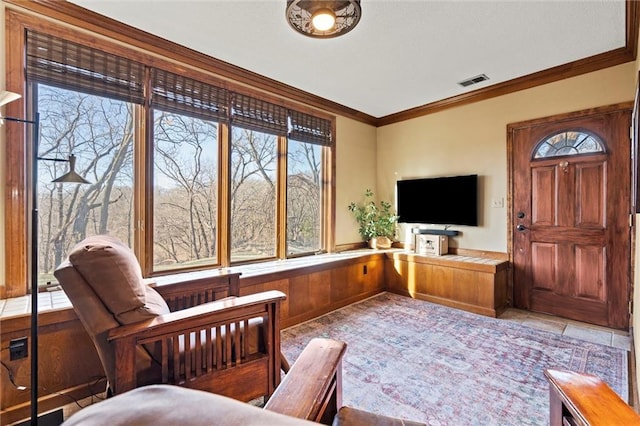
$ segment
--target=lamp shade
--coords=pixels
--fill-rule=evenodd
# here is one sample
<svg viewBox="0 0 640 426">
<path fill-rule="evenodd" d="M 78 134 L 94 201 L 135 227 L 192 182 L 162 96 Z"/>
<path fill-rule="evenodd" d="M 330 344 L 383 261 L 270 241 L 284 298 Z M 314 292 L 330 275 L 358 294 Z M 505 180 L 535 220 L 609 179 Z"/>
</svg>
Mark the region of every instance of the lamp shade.
<svg viewBox="0 0 640 426">
<path fill-rule="evenodd" d="M 54 183 L 72 183 L 87 184 L 91 183 L 85 179 L 81 176 L 75 172 L 75 167 L 76 157 L 72 154 L 68 158 L 69 166 L 69 172 L 51 181 Z"/>
<path fill-rule="evenodd" d="M 5 91 L 1 91 L 0 94 L 0 107 L 4 105 L 14 101 L 21 98 L 21 95 L 13 92 Z"/>
<path fill-rule="evenodd" d="M 310 37 L 319 38 L 333 38 L 347 33 L 353 29 L 358 23 L 361 17 L 361 11 L 360 0 L 325 1 L 319 0 L 287 0 L 286 17 L 289 24 L 293 29 L 302 34 Z"/>
</svg>

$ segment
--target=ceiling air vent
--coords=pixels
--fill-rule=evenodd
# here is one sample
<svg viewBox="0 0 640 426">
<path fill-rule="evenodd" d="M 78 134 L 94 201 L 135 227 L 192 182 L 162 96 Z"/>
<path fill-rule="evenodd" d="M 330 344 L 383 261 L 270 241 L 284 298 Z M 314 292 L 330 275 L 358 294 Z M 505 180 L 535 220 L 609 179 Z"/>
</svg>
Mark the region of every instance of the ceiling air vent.
<svg viewBox="0 0 640 426">
<path fill-rule="evenodd" d="M 458 82 L 458 84 L 464 87 L 467 87 L 471 85 L 476 84 L 489 79 L 486 74 L 480 74 L 480 75 Z"/>
</svg>

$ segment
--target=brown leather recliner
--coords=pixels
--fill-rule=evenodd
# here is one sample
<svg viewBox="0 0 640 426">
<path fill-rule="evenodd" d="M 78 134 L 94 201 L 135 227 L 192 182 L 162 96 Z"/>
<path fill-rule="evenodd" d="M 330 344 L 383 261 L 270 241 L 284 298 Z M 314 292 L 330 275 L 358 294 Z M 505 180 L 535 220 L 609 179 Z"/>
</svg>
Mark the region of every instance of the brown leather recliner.
<svg viewBox="0 0 640 426">
<path fill-rule="evenodd" d="M 286 296 L 275 290 L 248 296 L 228 298 L 172 312 L 160 294 L 145 284 L 136 257 L 130 248 L 114 237 L 100 235 L 86 238 L 72 249 L 68 258 L 56 270 L 54 274 L 72 303 L 74 309 L 94 343 L 106 374 L 111 394 L 121 393 L 141 385 L 167 383 L 213 392 L 246 401 L 262 396 L 269 397 L 280 382 L 279 304 Z"/>
</svg>

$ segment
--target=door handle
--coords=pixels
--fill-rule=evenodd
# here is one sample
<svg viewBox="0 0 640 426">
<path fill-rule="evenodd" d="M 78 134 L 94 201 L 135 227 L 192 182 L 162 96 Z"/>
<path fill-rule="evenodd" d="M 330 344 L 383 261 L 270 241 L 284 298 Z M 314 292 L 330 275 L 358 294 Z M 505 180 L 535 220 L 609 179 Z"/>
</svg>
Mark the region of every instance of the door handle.
<svg viewBox="0 0 640 426">
<path fill-rule="evenodd" d="M 527 229 L 525 225 L 521 224 L 517 225 L 516 229 L 521 232 L 526 230 Z"/>
</svg>

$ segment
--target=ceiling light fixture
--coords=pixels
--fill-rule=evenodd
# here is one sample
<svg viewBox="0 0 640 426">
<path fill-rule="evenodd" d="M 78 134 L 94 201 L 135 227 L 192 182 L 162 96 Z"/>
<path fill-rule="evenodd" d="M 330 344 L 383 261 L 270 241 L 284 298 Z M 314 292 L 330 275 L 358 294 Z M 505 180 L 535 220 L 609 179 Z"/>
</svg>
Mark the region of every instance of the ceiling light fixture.
<svg viewBox="0 0 640 426">
<path fill-rule="evenodd" d="M 309 37 L 320 38 L 332 38 L 345 34 L 353 29 L 361 19 L 361 11 L 360 0 L 327 1 L 319 0 L 287 0 L 286 17 L 290 26 L 298 32 Z"/>
</svg>

